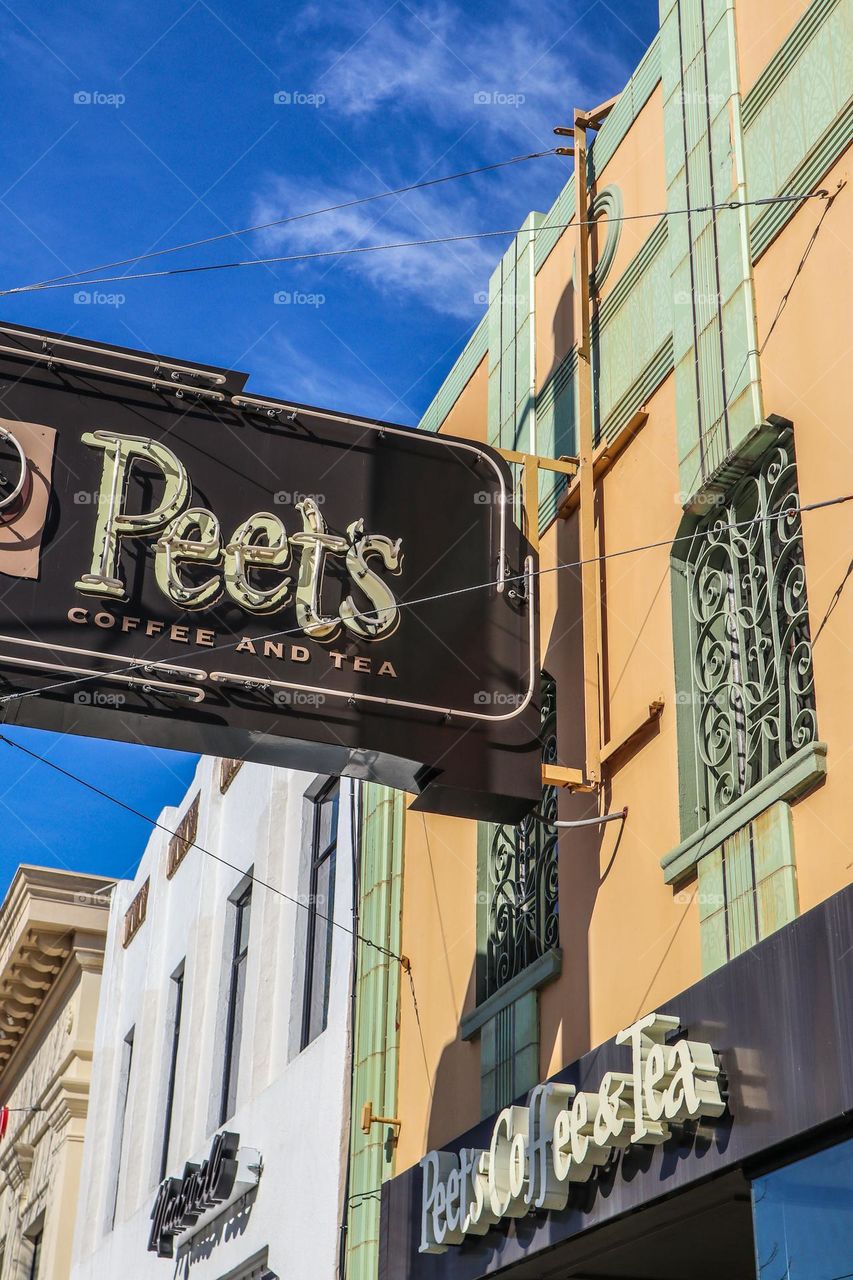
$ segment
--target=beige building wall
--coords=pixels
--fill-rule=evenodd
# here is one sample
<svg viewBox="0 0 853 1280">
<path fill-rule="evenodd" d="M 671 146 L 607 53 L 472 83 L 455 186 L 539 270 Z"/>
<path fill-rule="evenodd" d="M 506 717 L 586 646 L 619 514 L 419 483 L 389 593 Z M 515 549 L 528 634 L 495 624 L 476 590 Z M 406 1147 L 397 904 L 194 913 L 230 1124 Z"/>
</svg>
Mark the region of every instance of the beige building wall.
<svg viewBox="0 0 853 1280">
<path fill-rule="evenodd" d="M 67 1280 L 70 1270 L 105 939 L 113 883 L 100 877 L 21 865 L 0 908 L 0 1104 L 9 1108 L 8 1128 L 0 1148 L 0 1280 L 29 1280 L 35 1250 L 39 1254 L 38 1280 Z"/>
</svg>

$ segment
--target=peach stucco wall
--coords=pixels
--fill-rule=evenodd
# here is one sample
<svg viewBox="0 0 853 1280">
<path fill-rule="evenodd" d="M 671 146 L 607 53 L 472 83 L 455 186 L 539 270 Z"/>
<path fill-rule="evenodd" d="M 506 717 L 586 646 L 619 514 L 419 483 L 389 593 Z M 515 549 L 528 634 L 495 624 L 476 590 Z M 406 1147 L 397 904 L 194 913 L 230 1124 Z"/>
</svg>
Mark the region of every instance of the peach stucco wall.
<svg viewBox="0 0 853 1280">
<path fill-rule="evenodd" d="M 621 740 L 660 696 L 666 704 L 657 726 L 607 765 L 602 798 L 560 793 L 560 817 L 571 818 L 628 807 L 627 823 L 562 834 L 559 851 L 562 975 L 540 993 L 540 1075 L 542 1079 L 702 977 L 695 879 L 675 888 L 665 884 L 659 861 L 680 839 L 669 546 L 609 559 L 601 574 L 602 614 L 601 686 L 604 739 Z M 479 1116 L 479 1047 L 458 1040 L 459 1017 L 473 1006 L 476 957 L 476 827 L 471 822 L 407 814 L 403 944 L 416 976 L 423 1043 L 408 991 L 402 999 L 399 1104 L 402 1123 L 397 1170 L 471 1125 Z M 846 187 L 827 214 L 807 257 L 800 263 L 825 207 L 807 202 L 755 266 L 755 284 L 765 409 L 794 421 L 801 501 L 806 504 L 853 490 L 849 297 L 853 296 L 852 195 Z M 820 737 L 829 744 L 828 780 L 793 807 L 801 911 L 816 904 L 853 880 L 853 826 L 849 798 L 853 751 L 853 503 L 803 516 Z M 649 401 L 647 423 L 597 486 L 596 519 L 602 550 L 610 554 L 650 542 L 670 543 L 682 517 L 676 446 L 674 381 L 671 375 Z M 560 764 L 583 767 L 583 692 L 578 569 L 552 569 L 578 559 L 577 516 L 553 524 L 542 541 L 540 589 L 542 664 L 557 680 L 560 695 L 558 733 Z M 627 210 L 664 207 L 661 104 L 657 90 L 599 182 L 619 182 Z M 538 274 L 536 293 L 537 388 L 571 347 L 571 232 L 565 233 Z M 806 5 L 783 0 L 779 5 L 737 5 L 740 70 L 748 88 Z M 481 363 L 442 430 L 481 439 L 486 435 L 486 361 Z M 649 234 L 652 221 L 626 225 L 606 293 Z M 849 173 L 850 153 L 823 184 L 832 190 Z"/>
<path fill-rule="evenodd" d="M 750 90 L 772 56 L 788 35 L 795 24 L 808 7 L 810 0 L 773 0 L 769 3 L 758 0 L 747 0 L 735 5 L 735 21 L 741 91 L 744 96 Z"/>
<path fill-rule="evenodd" d="M 760 342 L 766 344 L 761 361 L 765 410 L 793 420 L 800 492 L 803 506 L 853 491 L 853 436 L 850 413 L 853 402 L 853 359 L 851 355 L 850 299 L 853 295 L 853 199 L 848 185 L 838 195 L 829 211 L 819 202 L 808 202 L 756 264 L 755 275 Z M 853 754 L 853 502 L 802 515 L 819 735 L 828 745 L 828 776 L 823 786 L 793 807 L 800 908 L 805 911 L 853 880 L 853 813 L 849 801 Z M 851 151 L 821 184 L 832 192 L 850 172 Z M 789 299 L 769 334 L 783 297 L 791 289 Z"/>
</svg>

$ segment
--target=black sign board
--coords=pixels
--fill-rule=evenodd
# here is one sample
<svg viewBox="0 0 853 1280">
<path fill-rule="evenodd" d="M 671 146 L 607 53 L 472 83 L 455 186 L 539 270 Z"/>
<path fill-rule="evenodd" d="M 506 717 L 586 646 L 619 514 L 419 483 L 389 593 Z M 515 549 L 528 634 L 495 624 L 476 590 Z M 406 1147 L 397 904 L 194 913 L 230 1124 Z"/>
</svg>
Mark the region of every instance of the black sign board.
<svg viewBox="0 0 853 1280">
<path fill-rule="evenodd" d="M 540 795 L 535 557 L 512 517 L 511 474 L 501 455 L 481 444 L 246 394 L 244 374 L 6 325 L 0 333 L 0 704 L 8 721 L 374 779 L 416 793 L 415 808 L 507 822 L 519 821 Z"/>
</svg>

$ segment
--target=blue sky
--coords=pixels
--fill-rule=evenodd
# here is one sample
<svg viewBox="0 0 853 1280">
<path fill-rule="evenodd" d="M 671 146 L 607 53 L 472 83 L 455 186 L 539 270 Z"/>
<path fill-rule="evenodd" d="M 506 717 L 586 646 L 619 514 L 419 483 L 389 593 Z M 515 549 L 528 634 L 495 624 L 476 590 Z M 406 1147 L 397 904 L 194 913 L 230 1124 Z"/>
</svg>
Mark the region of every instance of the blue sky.
<svg viewBox="0 0 853 1280">
<path fill-rule="evenodd" d="M 357 0 L 344 6 L 215 0 L 29 4 L 4 2 L 5 38 L 0 50 L 5 120 L 0 207 L 0 288 L 18 285 L 554 146 L 553 125 L 567 120 L 571 105 L 589 107 L 620 90 L 658 28 L 655 0 L 566 0 L 562 3 L 415 3 Z M 297 264 L 62 290 L 2 299 L 4 319 L 245 370 L 255 391 L 415 424 L 483 313 L 489 277 L 508 240 L 490 239 Z M 148 269 L 517 227 L 531 209 L 547 210 L 568 175 L 567 160 L 549 156 L 480 176 L 144 263 Z M 144 826 L 4 748 L 0 848 L 0 891 L 20 860 L 115 873 L 128 873 L 145 844 Z M 30 733 L 25 740 L 87 776 L 106 776 L 117 793 L 152 814 L 180 797 L 194 767 L 192 757 Z"/>
</svg>

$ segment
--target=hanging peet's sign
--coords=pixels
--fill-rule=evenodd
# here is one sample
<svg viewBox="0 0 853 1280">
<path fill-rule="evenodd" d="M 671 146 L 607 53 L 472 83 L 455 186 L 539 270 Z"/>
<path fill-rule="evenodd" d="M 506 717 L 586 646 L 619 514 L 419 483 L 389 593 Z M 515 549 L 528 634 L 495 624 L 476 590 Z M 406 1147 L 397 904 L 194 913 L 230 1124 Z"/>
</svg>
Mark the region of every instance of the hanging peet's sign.
<svg viewBox="0 0 853 1280">
<path fill-rule="evenodd" d="M 679 1028 L 679 1018 L 654 1012 L 616 1035 L 616 1043 L 631 1047 L 632 1072 L 606 1072 L 597 1092 L 577 1091 L 571 1084 L 547 1083 L 532 1089 L 528 1106 L 508 1106 L 497 1116 L 488 1150 L 432 1151 L 420 1161 L 423 1172 L 420 1253 L 439 1253 L 462 1243 L 467 1235 L 481 1236 L 503 1219 L 523 1217 L 534 1211 L 564 1209 L 573 1183 L 585 1183 L 621 1149 L 634 1144 L 659 1145 L 671 1138 L 672 1126 L 704 1118 L 719 1118 L 726 1109 L 719 1062 L 710 1045 L 683 1039 L 668 1044 L 666 1038 Z"/>
<path fill-rule="evenodd" d="M 498 453 L 475 443 L 244 394 L 245 376 L 232 372 L 5 325 L 0 331 L 0 703 L 5 718 L 27 724 L 374 779 L 418 794 L 414 807 L 514 823 L 532 807 L 540 793 L 534 557 L 512 517 L 510 472 Z"/>
</svg>

